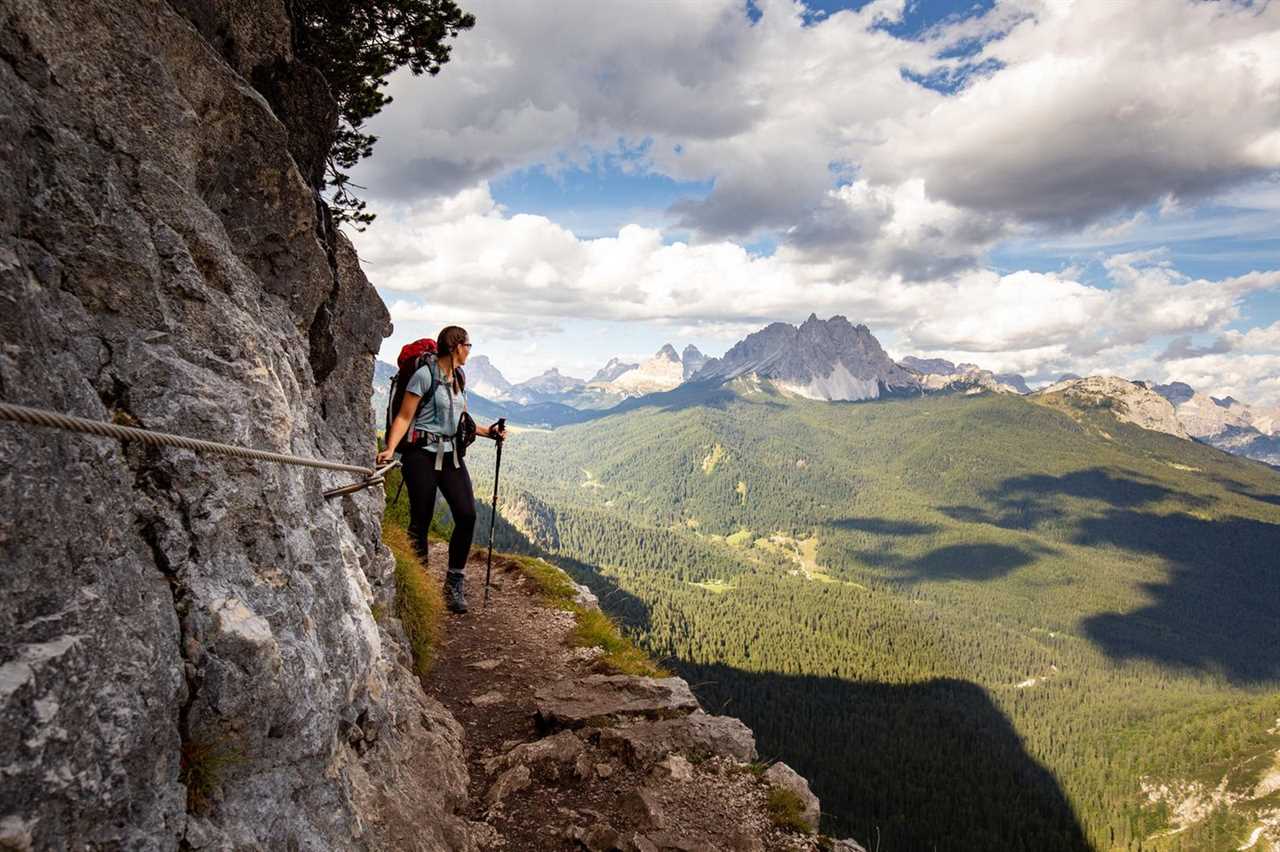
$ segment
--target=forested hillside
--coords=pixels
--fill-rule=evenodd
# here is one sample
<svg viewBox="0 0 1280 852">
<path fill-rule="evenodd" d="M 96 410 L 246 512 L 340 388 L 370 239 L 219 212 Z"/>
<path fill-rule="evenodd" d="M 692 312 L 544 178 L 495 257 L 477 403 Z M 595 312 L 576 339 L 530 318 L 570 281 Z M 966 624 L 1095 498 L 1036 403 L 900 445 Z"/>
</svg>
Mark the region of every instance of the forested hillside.
<svg viewBox="0 0 1280 852">
<path fill-rule="evenodd" d="M 1280 815 L 1280 570 L 1280 474 L 1205 446 L 1119 423 L 1104 410 L 1054 409 L 1020 397 L 987 395 L 841 404 L 788 399 L 739 381 L 726 388 L 693 384 L 631 402 L 609 416 L 548 432 L 519 432 L 503 451 L 503 513 L 598 590 L 605 606 L 624 617 L 651 651 L 688 677 L 706 706 L 737 714 L 757 731 L 763 753 L 783 758 L 814 780 L 832 829 L 883 849 L 1235 849 L 1265 819 Z M 491 453 L 470 456 L 478 494 L 489 495 Z M 519 546 L 517 531 L 503 523 L 502 545 Z"/>
</svg>

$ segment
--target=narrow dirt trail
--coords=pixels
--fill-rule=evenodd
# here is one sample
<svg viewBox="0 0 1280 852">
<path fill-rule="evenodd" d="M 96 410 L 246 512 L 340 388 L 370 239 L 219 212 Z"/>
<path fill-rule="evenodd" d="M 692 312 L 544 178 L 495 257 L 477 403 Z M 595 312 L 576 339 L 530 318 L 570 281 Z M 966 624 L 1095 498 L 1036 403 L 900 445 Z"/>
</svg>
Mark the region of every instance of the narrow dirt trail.
<svg viewBox="0 0 1280 852">
<path fill-rule="evenodd" d="M 804 783 L 780 765 L 762 776 L 751 731 L 737 719 L 705 715 L 682 679 L 611 675 L 600 670 L 602 650 L 572 646 L 575 614 L 546 604 L 539 586 L 515 561 L 495 554 L 489 604 L 483 608 L 484 551 L 474 550 L 466 568 L 467 615 L 449 615 L 425 687 L 461 723 L 470 782 L 466 817 L 476 828 L 479 848 L 535 852 L 608 852 L 765 852 L 769 850 L 817 851 L 817 837 L 781 824 L 769 812 L 770 784 Z M 433 541 L 427 567 L 434 583 L 443 581 L 447 548 Z M 861 847 L 828 843 L 821 848 L 855 852 Z M 819 802 L 813 798 L 810 818 L 816 823 Z M 809 801 L 797 797 L 795 806 L 807 809 Z"/>
<path fill-rule="evenodd" d="M 430 692 L 452 712 L 467 732 L 469 756 L 473 769 L 485 758 L 494 756 L 506 741 L 527 741 L 539 735 L 534 723 L 535 704 L 532 697 L 538 688 L 575 674 L 565 659 L 566 639 L 575 622 L 571 613 L 547 608 L 537 600 L 537 589 L 510 561 L 495 555 L 488 607 L 483 608 L 485 559 L 473 555 L 466 568 L 466 595 L 470 611 L 463 615 L 447 614 L 443 638 L 426 684 Z M 434 580 L 442 583 L 445 569 L 445 547 L 433 543 L 429 563 Z M 484 790 L 472 791 L 482 799 Z"/>
</svg>

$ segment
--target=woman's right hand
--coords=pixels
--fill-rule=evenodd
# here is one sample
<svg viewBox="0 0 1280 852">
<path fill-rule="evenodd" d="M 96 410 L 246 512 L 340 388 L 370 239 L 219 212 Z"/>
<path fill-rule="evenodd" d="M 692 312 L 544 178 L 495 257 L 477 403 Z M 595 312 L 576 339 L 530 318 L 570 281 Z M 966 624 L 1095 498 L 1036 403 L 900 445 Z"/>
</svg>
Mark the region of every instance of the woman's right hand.
<svg viewBox="0 0 1280 852">
<path fill-rule="evenodd" d="M 388 447 L 376 455 L 376 466 L 382 466 L 389 463 L 393 460 L 395 451 L 394 448 Z"/>
</svg>

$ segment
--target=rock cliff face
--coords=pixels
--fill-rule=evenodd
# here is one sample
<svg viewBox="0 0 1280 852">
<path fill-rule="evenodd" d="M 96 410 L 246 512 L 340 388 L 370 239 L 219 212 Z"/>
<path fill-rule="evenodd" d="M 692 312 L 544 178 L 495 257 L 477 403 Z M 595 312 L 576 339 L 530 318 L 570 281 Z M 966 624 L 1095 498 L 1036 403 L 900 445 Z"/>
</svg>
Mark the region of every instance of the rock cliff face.
<svg viewBox="0 0 1280 852">
<path fill-rule="evenodd" d="M 379 538 L 380 496 L 370 491 L 327 504 L 320 493 L 343 475 L 268 465 L 0 424 L 0 576 L 6 593 L 0 599 L 0 845 L 9 848 L 352 848 L 385 846 L 406 821 L 422 822 L 409 848 L 469 848 L 466 824 L 449 815 L 466 790 L 456 723 L 420 690 L 408 669 L 397 623 L 371 613 L 392 611 L 392 563 Z M 389 327 L 387 314 L 345 238 L 333 230 L 315 193 L 337 114 L 321 75 L 292 58 L 285 0 L 0 0 L 0 301 L 0 398 L 80 415 L 299 454 L 368 464 L 375 449 L 368 425 L 372 356 Z"/>
</svg>

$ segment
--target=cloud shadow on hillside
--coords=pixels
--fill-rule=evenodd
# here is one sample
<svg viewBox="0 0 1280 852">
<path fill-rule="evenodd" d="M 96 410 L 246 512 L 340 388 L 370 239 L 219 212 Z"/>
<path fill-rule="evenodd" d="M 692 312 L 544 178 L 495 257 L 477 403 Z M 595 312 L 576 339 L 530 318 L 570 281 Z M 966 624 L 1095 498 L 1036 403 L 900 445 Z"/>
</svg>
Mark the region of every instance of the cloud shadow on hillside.
<svg viewBox="0 0 1280 852">
<path fill-rule="evenodd" d="M 939 529 L 936 525 L 887 518 L 865 517 L 846 517 L 829 521 L 828 526 L 843 530 L 864 532 L 885 536 L 910 536 L 927 534 L 935 532 Z"/>
<path fill-rule="evenodd" d="M 1213 480 L 1224 488 L 1236 494 L 1264 503 L 1280 507 L 1280 490 L 1265 492 L 1259 491 L 1254 487 L 1225 476 L 1212 476 Z M 1280 489 L 1280 477 L 1276 477 L 1276 489 Z"/>
<path fill-rule="evenodd" d="M 1280 524 L 1235 517 L 1209 521 L 1183 513 L 1158 515 L 1127 510 L 1111 510 L 1098 517 L 1083 520 L 1073 538 L 1074 543 L 1091 546 L 1111 546 L 1164 559 L 1170 572 L 1164 582 L 1143 584 L 1151 603 L 1128 613 L 1103 613 L 1084 620 L 1084 633 L 1110 656 L 1119 659 L 1143 658 L 1171 666 L 1220 673 L 1235 683 L 1262 683 L 1280 680 Z"/>
<path fill-rule="evenodd" d="M 1075 812 L 1053 774 L 1027 753 L 1017 732 L 984 689 L 970 682 L 948 678 L 903 685 L 825 677 L 749 672 L 727 666 L 676 663 L 679 673 L 690 681 L 708 713 L 723 712 L 740 717 L 756 732 L 761 758 L 783 760 L 810 780 L 823 805 L 824 829 L 836 836 L 852 836 L 869 849 L 1028 850 L 1084 850 L 1089 848 Z"/>
<path fill-rule="evenodd" d="M 1261 683 L 1280 679 L 1280 578 L 1280 525 L 1237 516 L 1213 520 L 1182 511 L 1154 511 L 1153 506 L 1169 498 L 1192 511 L 1212 506 L 1213 500 L 1176 492 L 1132 474 L 1095 468 L 1058 477 L 1040 475 L 1009 478 L 983 497 L 990 507 L 946 507 L 943 512 L 958 520 L 991 524 L 1007 529 L 1034 530 L 1052 526 L 1066 540 L 1081 546 L 1117 549 L 1161 559 L 1169 571 L 1165 581 L 1144 584 L 1143 591 L 1152 602 L 1131 612 L 1094 614 L 1083 622 L 1083 633 L 1114 659 L 1145 659 L 1168 666 L 1221 674 L 1236 683 Z M 1066 497 L 1088 498 L 1105 504 L 1096 513 L 1067 512 L 1060 503 Z"/>
<path fill-rule="evenodd" d="M 939 510 L 956 521 L 992 524 L 1006 529 L 1029 530 L 1048 522 L 1061 520 L 1070 516 L 1061 503 L 1063 496 L 1098 501 L 1113 507 L 1136 508 L 1151 505 L 1173 497 L 1187 507 L 1203 508 L 1211 502 L 1204 498 L 1177 492 L 1139 474 L 1127 471 L 1115 471 L 1095 467 L 1058 476 L 1036 474 L 1007 478 L 995 489 L 983 495 L 985 503 L 994 508 L 990 509 L 978 506 L 943 506 Z"/>
<path fill-rule="evenodd" d="M 861 563 L 892 571 L 891 581 L 910 584 L 932 581 L 965 580 L 982 582 L 997 579 L 1033 562 L 1042 551 L 1036 548 L 986 542 L 945 545 L 934 549 L 917 558 L 906 557 L 888 548 L 861 548 L 848 551 Z M 845 517 L 828 522 L 827 526 L 844 531 L 867 533 L 889 539 L 899 539 L 930 535 L 939 532 L 941 528 L 933 524 L 874 517 Z"/>
</svg>

